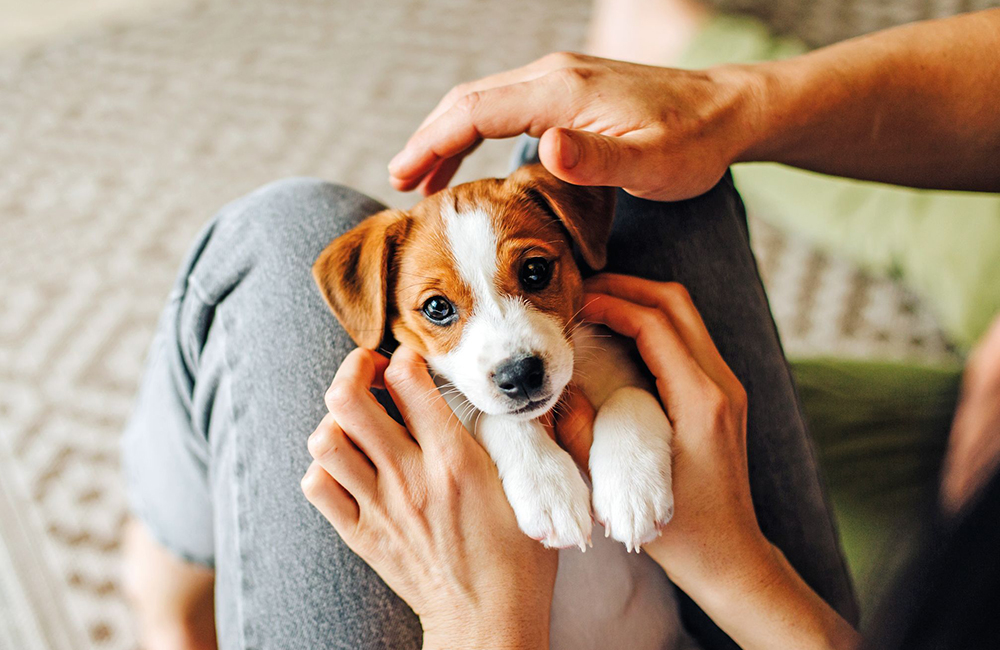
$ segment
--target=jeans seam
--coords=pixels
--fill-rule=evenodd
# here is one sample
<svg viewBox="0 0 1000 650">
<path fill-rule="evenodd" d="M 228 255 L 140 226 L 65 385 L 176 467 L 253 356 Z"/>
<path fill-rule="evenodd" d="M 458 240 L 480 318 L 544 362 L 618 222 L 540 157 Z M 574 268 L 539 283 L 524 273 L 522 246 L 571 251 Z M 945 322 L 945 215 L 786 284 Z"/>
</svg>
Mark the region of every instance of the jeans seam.
<svg viewBox="0 0 1000 650">
<path fill-rule="evenodd" d="M 233 506 L 233 538 L 238 562 L 234 563 L 233 569 L 239 590 L 239 595 L 234 602 L 236 621 L 239 635 L 238 647 L 245 650 L 248 646 L 246 640 L 248 635 L 247 623 L 244 611 L 244 595 L 245 583 L 243 568 L 246 562 L 242 544 L 242 527 L 240 501 L 245 469 L 240 452 L 241 447 L 238 443 L 239 429 L 236 425 L 236 415 L 232 387 L 235 376 L 230 356 L 229 335 L 225 314 L 219 312 L 216 319 L 222 334 L 223 360 L 225 373 L 230 379 L 224 382 L 228 400 L 227 416 L 230 436 L 229 444 L 232 445 L 234 479 L 231 485 Z M 198 299 L 203 299 L 204 293 L 196 280 L 194 284 L 195 292 L 203 294 Z"/>
</svg>

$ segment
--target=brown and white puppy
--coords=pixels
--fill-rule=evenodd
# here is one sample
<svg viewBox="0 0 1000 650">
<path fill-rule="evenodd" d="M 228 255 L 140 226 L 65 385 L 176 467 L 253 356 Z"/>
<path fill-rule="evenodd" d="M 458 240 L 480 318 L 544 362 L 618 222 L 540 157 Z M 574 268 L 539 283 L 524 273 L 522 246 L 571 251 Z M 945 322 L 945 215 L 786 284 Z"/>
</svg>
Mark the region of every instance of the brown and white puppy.
<svg viewBox="0 0 1000 650">
<path fill-rule="evenodd" d="M 522 531 L 552 547 L 587 547 L 592 529 L 591 507 L 608 534 L 631 550 L 654 538 L 672 515 L 670 425 L 646 378 L 631 360 L 627 342 L 574 320 L 582 305 L 582 276 L 573 256 L 573 243 L 591 268 L 602 269 L 614 211 L 614 189 L 572 186 L 557 179 L 539 165 L 522 168 L 508 178 L 479 180 L 436 193 L 407 211 L 387 210 L 372 216 L 331 243 L 314 264 L 314 277 L 337 318 L 359 346 L 375 350 L 387 334 L 424 355 L 450 405 L 495 461 Z M 590 459 L 592 494 L 570 456 L 550 439 L 537 419 L 553 408 L 572 379 L 598 408 Z"/>
</svg>

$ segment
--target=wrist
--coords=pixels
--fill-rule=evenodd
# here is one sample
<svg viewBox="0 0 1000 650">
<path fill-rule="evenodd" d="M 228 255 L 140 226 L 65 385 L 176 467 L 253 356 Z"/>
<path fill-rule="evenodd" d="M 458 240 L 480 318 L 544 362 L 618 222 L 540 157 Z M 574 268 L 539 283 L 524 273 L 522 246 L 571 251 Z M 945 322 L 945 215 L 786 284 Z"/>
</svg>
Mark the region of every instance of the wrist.
<svg viewBox="0 0 1000 650">
<path fill-rule="evenodd" d="M 720 90 L 719 94 L 728 106 L 722 113 L 725 123 L 722 129 L 729 144 L 728 164 L 761 160 L 760 155 L 767 147 L 770 134 L 772 130 L 769 121 L 771 117 L 770 105 L 774 100 L 775 90 L 774 73 L 764 64 L 731 64 L 717 66 L 706 71 Z"/>
<path fill-rule="evenodd" d="M 465 614 L 429 619 L 421 617 L 423 632 L 423 650 L 540 650 L 548 648 L 549 636 L 549 610 L 526 611 L 522 608 L 511 608 L 497 607 L 471 615 Z"/>
<path fill-rule="evenodd" d="M 697 586 L 690 586 L 697 594 L 692 596 L 705 611 L 720 612 L 729 611 L 749 594 L 762 594 L 784 577 L 785 562 L 783 553 L 761 535 L 759 540 L 740 558 L 736 558 L 724 562 L 724 566 L 704 568 Z"/>
<path fill-rule="evenodd" d="M 671 581 L 706 610 L 724 605 L 726 600 L 737 594 L 756 589 L 774 579 L 777 570 L 781 565 L 781 554 L 758 529 L 748 536 L 726 543 L 724 539 L 708 546 L 695 546 L 692 554 L 679 555 L 675 549 L 664 549 L 666 555 L 662 558 L 658 547 L 647 547 L 648 553 L 666 572 Z"/>
</svg>

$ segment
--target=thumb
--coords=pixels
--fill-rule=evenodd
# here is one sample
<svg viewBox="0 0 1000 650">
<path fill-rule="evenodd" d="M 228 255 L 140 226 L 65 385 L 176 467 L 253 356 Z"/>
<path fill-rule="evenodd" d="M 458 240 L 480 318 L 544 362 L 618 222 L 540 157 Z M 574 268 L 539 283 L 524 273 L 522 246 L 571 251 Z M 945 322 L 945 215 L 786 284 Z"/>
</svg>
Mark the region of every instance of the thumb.
<svg viewBox="0 0 1000 650">
<path fill-rule="evenodd" d="M 446 438 L 445 443 L 464 430 L 438 389 L 428 371 L 425 360 L 413 350 L 401 344 L 393 354 L 384 374 L 385 386 L 400 413 L 409 432 L 421 447 L 434 443 L 435 439 Z"/>
<path fill-rule="evenodd" d="M 627 187 L 634 187 L 641 166 L 642 150 L 637 144 L 624 137 L 612 137 L 587 131 L 553 128 L 544 132 L 539 142 L 539 157 L 545 168 L 562 180 L 577 185 Z"/>
</svg>

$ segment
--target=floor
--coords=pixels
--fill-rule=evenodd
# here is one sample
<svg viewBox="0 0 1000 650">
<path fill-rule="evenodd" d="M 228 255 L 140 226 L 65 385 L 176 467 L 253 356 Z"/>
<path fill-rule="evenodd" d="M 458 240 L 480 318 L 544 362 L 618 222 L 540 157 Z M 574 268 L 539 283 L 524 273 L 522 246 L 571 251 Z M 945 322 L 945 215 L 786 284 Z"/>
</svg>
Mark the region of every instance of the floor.
<svg viewBox="0 0 1000 650">
<path fill-rule="evenodd" d="M 0 48 L 11 46 L 29 46 L 33 44 L 43 43 L 52 38 L 66 37 L 100 26 L 117 23 L 122 24 L 142 19 L 160 7 L 179 4 L 188 0 L 0 0 Z"/>
</svg>

